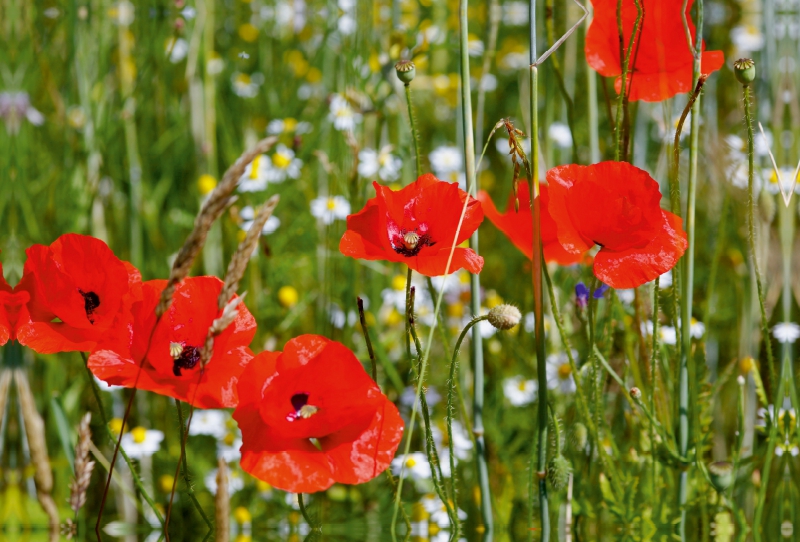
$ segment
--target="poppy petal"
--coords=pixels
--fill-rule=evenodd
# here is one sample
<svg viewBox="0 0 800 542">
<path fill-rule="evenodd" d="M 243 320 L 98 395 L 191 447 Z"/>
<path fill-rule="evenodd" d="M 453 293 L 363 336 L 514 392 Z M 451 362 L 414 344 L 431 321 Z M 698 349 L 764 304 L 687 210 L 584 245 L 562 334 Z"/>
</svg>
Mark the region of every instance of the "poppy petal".
<svg viewBox="0 0 800 542">
<path fill-rule="evenodd" d="M 353 484 L 363 483 L 374 478 L 389 466 L 402 437 L 404 425 L 396 406 L 384 398 L 381 405 L 377 410 L 369 426 L 358 433 L 355 427 L 346 429 L 323 439 L 321 444 L 331 462 L 336 480 L 342 483 Z"/>
<path fill-rule="evenodd" d="M 634 288 L 652 280 L 673 268 L 684 253 L 688 245 L 680 217 L 666 211 L 662 211 L 664 219 L 662 227 L 657 236 L 652 239 L 644 248 L 633 248 L 622 251 L 600 250 L 595 257 L 594 266 L 594 273 L 603 282 L 616 289 L 623 289 Z"/>
</svg>

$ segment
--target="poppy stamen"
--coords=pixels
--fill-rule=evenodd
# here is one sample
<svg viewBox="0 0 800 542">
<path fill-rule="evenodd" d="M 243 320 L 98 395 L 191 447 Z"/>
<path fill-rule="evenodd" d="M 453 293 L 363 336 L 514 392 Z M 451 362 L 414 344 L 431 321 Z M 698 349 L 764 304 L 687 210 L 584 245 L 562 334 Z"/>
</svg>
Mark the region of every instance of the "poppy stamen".
<svg viewBox="0 0 800 542">
<path fill-rule="evenodd" d="M 428 233 L 423 233 L 421 236 L 416 229 L 412 231 L 402 230 L 399 235 L 390 236 L 391 247 L 398 253 L 404 256 L 409 257 L 416 256 L 424 246 L 432 246 L 436 243 L 431 241 Z M 421 228 L 423 232 L 428 228 L 423 225 Z"/>
<path fill-rule="evenodd" d="M 297 393 L 292 396 L 290 400 L 294 411 L 287 415 L 286 419 L 291 422 L 300 419 L 308 419 L 319 411 L 319 407 L 307 404 L 309 395 L 306 393 Z"/>
<path fill-rule="evenodd" d="M 100 305 L 100 299 L 98 295 L 93 291 L 85 292 L 78 288 L 79 293 L 83 296 L 84 300 L 84 307 L 87 318 L 91 324 L 94 324 L 94 320 L 93 316 L 94 312 Z"/>
<path fill-rule="evenodd" d="M 198 347 L 190 346 L 183 346 L 177 356 L 175 354 L 180 343 L 170 343 L 170 353 L 173 358 L 173 374 L 178 377 L 182 376 L 181 369 L 193 369 L 199 361 L 201 356 L 200 350 Z"/>
</svg>

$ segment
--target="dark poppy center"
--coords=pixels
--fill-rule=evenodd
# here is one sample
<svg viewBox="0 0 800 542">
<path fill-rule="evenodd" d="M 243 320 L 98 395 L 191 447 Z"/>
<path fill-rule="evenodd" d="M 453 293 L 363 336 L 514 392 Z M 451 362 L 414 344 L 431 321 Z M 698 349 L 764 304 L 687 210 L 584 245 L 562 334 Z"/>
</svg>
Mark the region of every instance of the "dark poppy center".
<svg viewBox="0 0 800 542">
<path fill-rule="evenodd" d="M 94 324 L 94 312 L 100 305 L 100 300 L 99 295 L 92 291 L 86 292 L 79 289 L 79 293 L 81 294 L 84 299 L 84 307 L 87 318 L 91 324 Z"/>
<path fill-rule="evenodd" d="M 176 376 L 182 376 L 181 370 L 184 369 L 190 370 L 194 368 L 200 360 L 201 356 L 200 348 L 192 346 L 184 346 L 179 356 L 174 358 L 173 367 L 173 374 Z"/>
<path fill-rule="evenodd" d="M 295 411 L 298 411 L 304 406 L 308 403 L 308 394 L 304 393 L 297 393 L 292 396 L 290 400 L 293 407 Z"/>
<path fill-rule="evenodd" d="M 432 246 L 436 243 L 431 240 L 426 228 L 416 228 L 412 230 L 403 229 L 396 233 L 390 236 L 391 247 L 398 253 L 406 257 L 412 257 L 417 255 L 424 246 Z"/>
<path fill-rule="evenodd" d="M 286 417 L 287 421 L 293 422 L 299 419 L 308 419 L 319 411 L 319 408 L 313 405 L 308 405 L 309 395 L 306 393 L 295 393 L 290 399 L 293 409 Z"/>
</svg>

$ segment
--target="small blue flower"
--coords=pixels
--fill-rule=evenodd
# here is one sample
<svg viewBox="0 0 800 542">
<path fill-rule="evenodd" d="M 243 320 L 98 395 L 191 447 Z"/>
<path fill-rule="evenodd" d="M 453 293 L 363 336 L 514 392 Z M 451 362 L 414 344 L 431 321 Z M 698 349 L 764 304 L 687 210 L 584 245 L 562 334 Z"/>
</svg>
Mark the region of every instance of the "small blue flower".
<svg viewBox="0 0 800 542">
<path fill-rule="evenodd" d="M 605 292 L 610 288 L 609 286 L 605 284 L 601 284 L 601 286 L 594 291 L 593 296 L 594 299 L 599 299 L 603 298 Z"/>
<path fill-rule="evenodd" d="M 586 308 L 588 304 L 589 290 L 583 282 L 579 282 L 575 287 L 576 301 L 576 305 L 580 308 Z"/>
</svg>

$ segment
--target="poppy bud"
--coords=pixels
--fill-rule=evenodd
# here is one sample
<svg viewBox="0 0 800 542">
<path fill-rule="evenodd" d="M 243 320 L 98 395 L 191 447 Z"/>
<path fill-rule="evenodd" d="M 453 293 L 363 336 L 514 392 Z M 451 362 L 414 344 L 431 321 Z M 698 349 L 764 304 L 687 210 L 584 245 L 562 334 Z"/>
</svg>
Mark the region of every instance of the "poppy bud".
<svg viewBox="0 0 800 542">
<path fill-rule="evenodd" d="M 731 463 L 725 462 L 713 462 L 708 467 L 709 476 L 713 485 L 718 492 L 723 492 L 729 488 L 733 480 L 733 467 Z"/>
<path fill-rule="evenodd" d="M 521 314 L 518 308 L 507 304 L 501 304 L 491 309 L 488 314 L 488 320 L 492 326 L 500 330 L 508 330 L 518 325 L 521 319 Z"/>
<path fill-rule="evenodd" d="M 755 63 L 752 59 L 746 58 L 742 58 L 734 61 L 734 73 L 738 81 L 744 86 L 749 86 L 755 79 L 756 72 L 755 69 Z"/>
<path fill-rule="evenodd" d="M 587 427 L 583 424 L 578 422 L 573 425 L 570 435 L 569 441 L 574 450 L 581 451 L 585 449 L 588 441 L 588 432 Z"/>
<path fill-rule="evenodd" d="M 564 456 L 559 454 L 552 458 L 549 463 L 547 473 L 547 477 L 552 489 L 555 491 L 559 491 L 565 487 L 568 483 L 572 468 L 569 462 Z"/>
<path fill-rule="evenodd" d="M 415 75 L 415 65 L 413 61 L 407 60 L 399 60 L 395 65 L 396 72 L 398 79 L 406 85 L 407 85 L 414 79 Z"/>
</svg>

